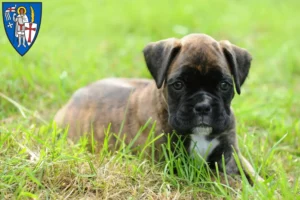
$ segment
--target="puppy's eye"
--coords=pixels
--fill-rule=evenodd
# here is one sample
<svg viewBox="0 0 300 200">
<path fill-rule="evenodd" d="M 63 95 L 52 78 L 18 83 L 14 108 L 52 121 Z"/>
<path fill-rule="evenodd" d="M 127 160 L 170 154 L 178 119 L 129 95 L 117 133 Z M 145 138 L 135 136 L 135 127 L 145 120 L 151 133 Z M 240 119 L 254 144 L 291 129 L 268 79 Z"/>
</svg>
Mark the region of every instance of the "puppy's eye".
<svg viewBox="0 0 300 200">
<path fill-rule="evenodd" d="M 172 84 L 173 88 L 176 90 L 181 90 L 184 86 L 183 82 L 181 81 L 176 81 L 176 82 Z"/>
<path fill-rule="evenodd" d="M 230 84 L 224 81 L 220 83 L 220 89 L 224 91 L 226 91 L 230 89 Z"/>
</svg>

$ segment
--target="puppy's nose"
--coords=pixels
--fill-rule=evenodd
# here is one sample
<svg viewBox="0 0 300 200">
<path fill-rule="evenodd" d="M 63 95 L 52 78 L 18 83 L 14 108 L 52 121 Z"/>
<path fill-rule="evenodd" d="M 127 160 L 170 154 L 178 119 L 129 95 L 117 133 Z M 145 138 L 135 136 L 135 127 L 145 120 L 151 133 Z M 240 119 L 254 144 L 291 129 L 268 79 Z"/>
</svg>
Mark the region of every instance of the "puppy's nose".
<svg viewBox="0 0 300 200">
<path fill-rule="evenodd" d="M 205 101 L 203 102 L 197 103 L 194 107 L 194 111 L 195 113 L 204 115 L 211 114 L 209 113 L 213 110 L 212 109 L 209 103 Z"/>
</svg>

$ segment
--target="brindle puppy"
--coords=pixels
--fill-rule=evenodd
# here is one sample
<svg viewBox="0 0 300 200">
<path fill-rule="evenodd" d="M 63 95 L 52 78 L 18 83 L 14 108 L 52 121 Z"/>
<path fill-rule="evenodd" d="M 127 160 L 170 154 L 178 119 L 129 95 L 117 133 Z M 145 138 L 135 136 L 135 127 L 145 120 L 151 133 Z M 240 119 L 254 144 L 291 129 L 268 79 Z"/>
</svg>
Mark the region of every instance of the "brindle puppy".
<svg viewBox="0 0 300 200">
<path fill-rule="evenodd" d="M 245 171 L 250 177 L 255 177 L 255 172 L 247 160 L 243 158 L 238 149 L 235 127 L 235 118 L 230 106 L 235 93 L 234 86 L 237 93 L 240 94 L 240 89 L 248 74 L 252 57 L 246 50 L 233 45 L 227 41 L 217 41 L 208 35 L 200 34 L 191 34 L 179 39 L 168 39 L 148 44 L 143 51 L 147 67 L 155 80 L 114 78 L 101 80 L 78 90 L 69 101 L 55 116 L 55 121 L 61 126 L 69 126 L 69 137 L 76 141 L 82 134 L 93 131 L 95 139 L 100 143 L 100 149 L 105 136 L 104 130 L 111 122 L 111 132 L 118 132 L 122 121 L 126 119 L 122 132 L 126 134 L 126 142 L 129 143 L 138 131 L 150 117 L 156 121 L 155 134 L 176 132 L 184 142 L 187 151 L 191 153 L 196 152 L 214 166 L 215 162 L 222 170 L 222 154 L 225 158 L 227 174 L 238 174 L 239 170 L 233 157 L 233 149 L 238 153 Z M 149 127 L 142 134 L 135 143 L 136 145 L 143 144 L 148 136 Z M 161 154 L 160 145 L 166 142 L 166 137 L 161 137 L 156 143 L 157 155 Z M 117 141 L 110 140 L 112 146 Z M 256 175 L 260 181 L 262 179 Z"/>
</svg>

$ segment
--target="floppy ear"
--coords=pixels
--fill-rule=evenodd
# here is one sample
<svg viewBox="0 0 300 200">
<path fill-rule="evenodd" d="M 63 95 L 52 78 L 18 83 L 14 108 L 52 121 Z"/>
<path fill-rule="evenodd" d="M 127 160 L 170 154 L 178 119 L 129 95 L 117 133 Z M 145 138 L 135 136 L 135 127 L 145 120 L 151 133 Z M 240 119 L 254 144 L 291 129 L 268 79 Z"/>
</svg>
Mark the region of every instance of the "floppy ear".
<svg viewBox="0 0 300 200">
<path fill-rule="evenodd" d="M 236 89 L 236 91 L 239 95 L 241 93 L 240 88 L 243 84 L 248 74 L 250 68 L 252 57 L 248 51 L 232 44 L 228 41 L 220 41 L 221 46 L 233 76 Z"/>
<path fill-rule="evenodd" d="M 156 42 L 151 43 L 146 46 L 143 51 L 145 60 L 148 68 L 152 76 L 155 80 L 156 82 L 157 88 L 161 88 L 162 85 L 166 77 L 167 73 L 168 70 L 171 63 L 177 54 L 181 47 L 181 44 L 179 39 L 171 38 L 169 39 L 163 40 Z"/>
</svg>

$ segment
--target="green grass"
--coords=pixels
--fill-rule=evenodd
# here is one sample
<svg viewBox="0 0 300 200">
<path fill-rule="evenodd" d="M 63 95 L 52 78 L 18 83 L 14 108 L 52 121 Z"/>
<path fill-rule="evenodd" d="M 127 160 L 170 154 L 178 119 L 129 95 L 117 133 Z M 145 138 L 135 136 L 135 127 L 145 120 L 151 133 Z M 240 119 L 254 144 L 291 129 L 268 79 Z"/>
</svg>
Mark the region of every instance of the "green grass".
<svg viewBox="0 0 300 200">
<path fill-rule="evenodd" d="M 0 177 L 0 199 L 10 199 L 61 199 L 65 198 L 82 199 L 94 198 L 103 199 L 189 199 L 195 198 L 254 199 L 300 199 L 300 40 L 299 36 L 300 28 L 300 0 L 277 1 L 273 0 L 233 1 L 182 1 L 175 3 L 171 1 L 112 1 L 54 0 L 43 2 L 42 26 L 37 40 L 32 48 L 24 57 L 20 57 L 9 43 L 3 28 L 0 29 Z M 149 42 L 171 37 L 179 37 L 192 32 L 199 32 L 209 34 L 218 40 L 227 39 L 233 43 L 249 50 L 254 58 L 248 79 L 243 87 L 241 96 L 236 95 L 233 106 L 237 119 L 237 125 L 240 149 L 267 181 L 252 187 L 243 180 L 236 181 L 237 187 L 229 187 L 217 177 L 210 175 L 205 167 L 195 169 L 193 162 L 187 167 L 181 167 L 182 162 L 175 158 L 166 163 L 178 165 L 183 170 L 178 177 L 166 172 L 166 167 L 145 159 L 141 154 L 134 156 L 127 149 L 113 153 L 103 150 L 101 154 L 91 154 L 86 147 L 87 139 L 83 138 L 78 144 L 71 144 L 66 141 L 66 134 L 57 139 L 58 131 L 52 128 L 51 120 L 56 112 L 68 99 L 76 89 L 94 81 L 106 77 L 151 77 L 143 61 L 142 49 Z"/>
</svg>

